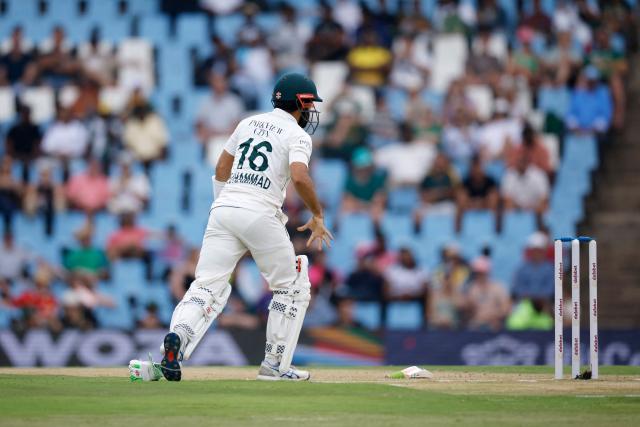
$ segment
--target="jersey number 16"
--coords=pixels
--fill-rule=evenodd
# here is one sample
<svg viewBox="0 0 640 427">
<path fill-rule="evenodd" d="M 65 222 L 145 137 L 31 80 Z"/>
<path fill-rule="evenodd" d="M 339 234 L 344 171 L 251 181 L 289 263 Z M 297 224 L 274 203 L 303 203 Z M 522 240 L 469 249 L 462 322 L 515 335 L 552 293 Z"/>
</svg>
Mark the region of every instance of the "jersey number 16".
<svg viewBox="0 0 640 427">
<path fill-rule="evenodd" d="M 263 141 L 254 145 L 253 149 L 248 157 L 249 167 L 253 170 L 259 172 L 265 171 L 268 167 L 268 159 L 265 153 L 261 151 L 272 152 L 272 145 L 267 141 Z M 238 146 L 241 153 L 238 163 L 237 169 L 242 169 L 250 149 L 252 143 L 254 139 L 250 138 Z M 259 162 L 258 159 L 262 159 Z"/>
</svg>

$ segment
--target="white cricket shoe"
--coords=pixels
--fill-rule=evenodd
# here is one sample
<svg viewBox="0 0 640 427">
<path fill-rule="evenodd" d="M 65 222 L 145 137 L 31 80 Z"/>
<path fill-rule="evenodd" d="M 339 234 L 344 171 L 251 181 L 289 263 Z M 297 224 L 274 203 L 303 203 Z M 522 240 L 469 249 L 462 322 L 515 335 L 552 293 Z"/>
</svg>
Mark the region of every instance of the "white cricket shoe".
<svg viewBox="0 0 640 427">
<path fill-rule="evenodd" d="M 261 364 L 257 379 L 257 380 L 270 381 L 306 381 L 310 379 L 310 372 L 302 370 L 296 368 L 292 365 L 286 373 L 280 373 L 278 364 L 274 366 L 264 360 Z"/>
</svg>

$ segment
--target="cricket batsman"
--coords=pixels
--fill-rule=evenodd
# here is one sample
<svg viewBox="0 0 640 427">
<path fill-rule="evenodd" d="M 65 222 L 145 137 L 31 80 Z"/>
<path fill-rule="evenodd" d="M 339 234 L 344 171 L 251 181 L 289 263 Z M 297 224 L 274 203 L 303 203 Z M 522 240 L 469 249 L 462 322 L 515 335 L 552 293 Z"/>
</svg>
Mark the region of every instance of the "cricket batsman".
<svg viewBox="0 0 640 427">
<path fill-rule="evenodd" d="M 215 200 L 211 208 L 193 283 L 173 312 L 169 333 L 165 336 L 163 345 L 164 355 L 160 365 L 163 376 L 170 381 L 181 381 L 181 361 L 188 359 L 214 320 L 222 311 L 231 292 L 229 278 L 241 257 L 249 250 L 274 295 L 270 303 L 266 332 L 265 358 L 261 364 L 257 378 L 261 380 L 309 380 L 310 374 L 291 365 L 292 358 L 310 299 L 310 286 L 307 256 L 297 256 L 285 227 L 288 218 L 281 210 L 287 186 L 290 180 L 313 217 L 297 231 L 312 231 L 306 246 L 314 244 L 321 250 L 324 242 L 328 247 L 333 237 L 324 225 L 323 212 L 308 171 L 312 147 L 311 136 L 319 124 L 319 114 L 313 102 L 322 102 L 314 82 L 302 74 L 291 73 L 283 76 L 276 82 L 272 95 L 273 111 L 249 117 L 240 122 L 228 140 L 217 163 L 213 183 Z"/>
</svg>

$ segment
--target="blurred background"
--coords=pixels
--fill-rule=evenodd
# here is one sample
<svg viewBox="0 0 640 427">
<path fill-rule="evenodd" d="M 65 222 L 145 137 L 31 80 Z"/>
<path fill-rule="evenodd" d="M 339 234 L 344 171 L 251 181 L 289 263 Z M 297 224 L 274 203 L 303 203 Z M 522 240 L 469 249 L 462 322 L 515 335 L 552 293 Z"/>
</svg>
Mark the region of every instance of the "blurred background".
<svg viewBox="0 0 640 427">
<path fill-rule="evenodd" d="M 0 360 L 0 365 L 118 365 L 157 350 L 173 309 L 191 283 L 212 198 L 211 177 L 220 148 L 242 117 L 270 109 L 271 88 L 278 77 L 289 70 L 309 73 L 323 98 L 320 130 L 314 135 L 313 175 L 336 241 L 328 252 L 309 251 L 295 228 L 309 217 L 292 188 L 284 205 L 297 253 L 310 255 L 313 295 L 295 362 L 299 363 L 350 364 L 550 364 L 553 358 L 553 237 L 587 234 L 598 240 L 600 277 L 600 361 L 604 364 L 640 364 L 640 265 L 637 260 L 640 231 L 640 177 L 638 43 L 637 0 L 284 0 L 0 0 Z M 262 359 L 269 291 L 254 262 L 247 256 L 235 269 L 230 303 L 196 353 L 192 364 L 256 364 Z"/>
</svg>

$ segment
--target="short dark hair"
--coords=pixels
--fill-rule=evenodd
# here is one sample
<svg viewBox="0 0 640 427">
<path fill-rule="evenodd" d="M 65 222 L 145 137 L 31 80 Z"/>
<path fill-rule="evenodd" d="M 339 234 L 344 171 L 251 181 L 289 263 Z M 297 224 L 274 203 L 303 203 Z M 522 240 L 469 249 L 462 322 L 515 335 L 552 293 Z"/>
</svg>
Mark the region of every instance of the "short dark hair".
<svg viewBox="0 0 640 427">
<path fill-rule="evenodd" d="M 298 111 L 298 105 L 297 101 L 289 100 L 276 100 L 273 104 L 275 108 L 278 108 L 290 113 L 297 111 Z"/>
</svg>

